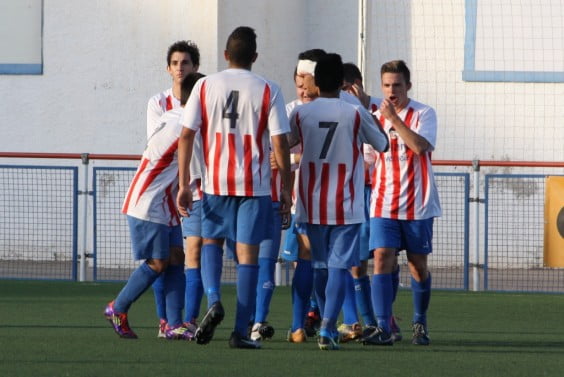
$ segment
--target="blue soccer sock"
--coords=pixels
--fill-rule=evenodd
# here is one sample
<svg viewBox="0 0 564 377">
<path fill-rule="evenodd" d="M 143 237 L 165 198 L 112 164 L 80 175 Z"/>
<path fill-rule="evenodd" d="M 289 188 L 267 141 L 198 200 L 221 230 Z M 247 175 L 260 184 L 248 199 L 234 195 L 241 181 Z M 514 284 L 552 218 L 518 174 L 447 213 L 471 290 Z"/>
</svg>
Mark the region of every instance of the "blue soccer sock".
<svg viewBox="0 0 564 377">
<path fill-rule="evenodd" d="M 220 290 L 221 278 L 223 263 L 223 250 L 219 245 L 213 244 L 204 244 L 201 249 L 201 268 L 204 291 L 207 297 L 207 306 L 208 308 L 214 303 L 221 299 Z"/>
<path fill-rule="evenodd" d="M 325 306 L 322 324 L 322 328 L 332 331 L 336 330 L 336 324 L 337 318 L 342 307 L 345 296 L 347 275 L 350 276 L 350 272 L 346 269 L 332 268 L 328 268 L 328 275 L 325 292 L 326 298 Z"/>
<path fill-rule="evenodd" d="M 259 270 L 259 265 L 243 264 L 239 264 L 237 267 L 237 306 L 235 320 L 235 331 L 243 337 L 247 337 L 247 330 L 250 319 L 255 310 L 256 300 L 256 293 Z"/>
<path fill-rule="evenodd" d="M 372 302 L 377 321 L 378 326 L 388 332 L 391 332 L 390 326 L 390 322 L 392 310 L 392 301 L 393 291 L 391 274 L 374 274 L 372 280 Z"/>
<path fill-rule="evenodd" d="M 164 276 L 162 273 L 154 282 L 152 285 L 154 296 L 156 308 L 156 312 L 159 319 L 165 319 L 165 321 L 167 317 L 166 312 L 166 302 L 164 286 Z"/>
<path fill-rule="evenodd" d="M 397 265 L 397 268 L 393 271 L 391 275 L 392 279 L 393 295 L 393 301 L 394 303 L 397 296 L 397 293 L 399 289 L 400 275 L 400 267 L 401 266 Z"/>
<path fill-rule="evenodd" d="M 365 326 L 375 326 L 377 324 L 371 299 L 371 290 L 370 279 L 368 275 L 360 277 L 359 279 L 354 279 L 356 303 Z"/>
<path fill-rule="evenodd" d="M 276 260 L 268 258 L 259 258 L 258 262 L 259 266 L 257 289 L 256 305 L 256 309 L 254 317 L 254 322 L 265 322 L 268 315 L 271 301 L 275 287 L 275 268 Z"/>
<path fill-rule="evenodd" d="M 313 273 L 313 280 L 314 278 L 313 288 L 315 295 L 319 308 L 321 318 L 325 318 L 324 311 L 325 310 L 326 294 L 325 293 L 327 284 L 328 276 L 328 269 L 322 269 L 314 268 Z"/>
<path fill-rule="evenodd" d="M 349 325 L 359 322 L 358 314 L 356 305 L 355 290 L 354 281 L 351 274 L 348 270 L 347 273 L 344 282 L 343 280 L 345 290 L 343 306 L 343 323 Z"/>
<path fill-rule="evenodd" d="M 203 293 L 203 286 L 201 272 L 201 268 L 186 268 L 185 273 L 186 284 L 185 291 L 185 315 L 184 322 L 190 322 L 194 319 L 198 319 Z"/>
<path fill-rule="evenodd" d="M 182 324 L 182 310 L 184 306 L 185 278 L 182 264 L 178 265 L 169 265 L 163 274 L 164 278 L 164 287 L 166 299 L 166 305 L 167 321 L 169 326 L 176 326 Z"/>
<path fill-rule="evenodd" d="M 421 282 L 417 282 L 415 279 L 411 278 L 411 284 L 413 300 L 414 315 L 413 316 L 413 323 L 421 323 L 426 325 L 427 321 L 426 315 L 428 307 L 430 302 L 431 292 L 431 282 L 432 284 L 431 274 L 429 273 L 428 277 L 425 281 Z"/>
<path fill-rule="evenodd" d="M 312 293 L 313 279 L 313 271 L 311 261 L 303 259 L 298 259 L 292 281 L 292 309 L 293 313 L 292 332 L 293 332 L 300 328 L 304 328 L 305 317 L 307 313 L 309 300 Z"/>
<path fill-rule="evenodd" d="M 148 266 L 147 263 L 143 263 L 133 271 L 127 282 L 118 295 L 114 302 L 114 310 L 120 313 L 127 313 L 132 303 L 136 301 L 153 283 L 158 278 L 159 274 Z"/>
</svg>

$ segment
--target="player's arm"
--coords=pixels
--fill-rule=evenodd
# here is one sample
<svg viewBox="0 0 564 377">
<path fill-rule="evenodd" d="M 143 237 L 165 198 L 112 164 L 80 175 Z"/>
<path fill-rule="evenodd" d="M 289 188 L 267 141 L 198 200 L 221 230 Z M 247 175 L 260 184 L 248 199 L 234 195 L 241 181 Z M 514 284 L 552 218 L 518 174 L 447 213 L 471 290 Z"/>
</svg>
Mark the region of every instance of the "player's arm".
<svg viewBox="0 0 564 377">
<path fill-rule="evenodd" d="M 281 191 L 280 210 L 282 217 L 283 228 L 285 229 L 289 227 L 289 216 L 292 203 L 291 198 L 290 157 L 289 146 L 286 133 L 279 135 L 271 136 L 272 150 L 281 179 L 282 185 Z"/>
<path fill-rule="evenodd" d="M 190 163 L 192 155 L 194 140 L 196 132 L 188 128 L 184 127 L 179 138 L 178 147 L 179 180 L 179 191 L 177 197 L 177 205 L 179 213 L 183 216 L 188 217 L 189 215 L 188 210 L 192 210 L 192 195 L 190 187 Z"/>
<path fill-rule="evenodd" d="M 426 138 L 418 134 L 405 125 L 405 124 L 397 114 L 392 103 L 387 99 L 383 99 L 379 109 L 381 114 L 389 121 L 391 122 L 394 129 L 409 148 L 419 155 L 431 150 L 433 148 Z"/>
<path fill-rule="evenodd" d="M 370 145 L 376 150 L 380 152 L 384 152 L 388 150 L 389 146 L 388 138 L 378 120 L 374 117 L 369 112 L 364 109 L 358 108 L 357 110 L 361 121 L 359 134 L 362 142 Z"/>
</svg>

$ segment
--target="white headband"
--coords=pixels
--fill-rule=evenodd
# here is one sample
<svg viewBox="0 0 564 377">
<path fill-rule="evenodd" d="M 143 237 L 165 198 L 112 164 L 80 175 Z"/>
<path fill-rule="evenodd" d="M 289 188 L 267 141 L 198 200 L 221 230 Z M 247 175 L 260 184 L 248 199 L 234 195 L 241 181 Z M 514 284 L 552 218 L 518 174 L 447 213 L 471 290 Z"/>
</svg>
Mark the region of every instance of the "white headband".
<svg viewBox="0 0 564 377">
<path fill-rule="evenodd" d="M 300 60 L 298 61 L 297 70 L 297 74 L 310 74 L 314 77 L 314 73 L 317 62 L 315 62 L 311 60 Z"/>
</svg>

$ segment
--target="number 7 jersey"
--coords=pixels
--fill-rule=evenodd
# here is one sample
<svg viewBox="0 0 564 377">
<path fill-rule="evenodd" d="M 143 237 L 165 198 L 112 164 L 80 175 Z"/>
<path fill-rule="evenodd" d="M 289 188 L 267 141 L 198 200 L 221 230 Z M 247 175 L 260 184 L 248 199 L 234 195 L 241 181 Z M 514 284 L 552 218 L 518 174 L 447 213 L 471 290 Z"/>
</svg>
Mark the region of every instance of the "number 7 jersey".
<svg viewBox="0 0 564 377">
<path fill-rule="evenodd" d="M 290 117 L 293 134 L 302 144 L 302 155 L 298 172 L 298 197 L 296 207 L 296 221 L 314 224 L 337 225 L 361 223 L 365 221 L 364 198 L 364 182 L 363 143 L 370 143 L 376 150 L 383 151 L 388 148 L 388 141 L 382 130 L 378 127 L 368 112 L 359 106 L 353 105 L 337 98 L 326 98 L 320 97 L 310 103 L 295 108 Z"/>
<path fill-rule="evenodd" d="M 271 192 L 270 180 L 271 174 L 269 157 L 270 153 L 270 137 L 290 132 L 284 101 L 280 88 L 275 84 L 247 70 L 231 68 L 205 77 L 197 82 L 186 105 L 181 122 L 182 126 L 201 132 L 204 163 L 204 180 L 203 189 L 207 194 L 227 196 L 269 196 Z"/>
</svg>

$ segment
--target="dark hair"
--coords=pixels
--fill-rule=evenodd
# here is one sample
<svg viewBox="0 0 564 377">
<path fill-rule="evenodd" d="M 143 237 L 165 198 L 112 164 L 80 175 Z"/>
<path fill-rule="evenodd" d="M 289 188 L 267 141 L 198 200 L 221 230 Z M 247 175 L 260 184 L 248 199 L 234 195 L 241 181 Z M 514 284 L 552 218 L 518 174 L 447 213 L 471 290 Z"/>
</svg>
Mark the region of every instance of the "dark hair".
<svg viewBox="0 0 564 377">
<path fill-rule="evenodd" d="M 171 57 L 174 52 L 178 52 L 189 53 L 190 57 L 193 64 L 199 66 L 200 62 L 200 54 L 198 46 L 193 42 L 188 40 L 186 41 L 178 41 L 173 44 L 168 48 L 167 57 L 167 66 L 170 66 L 171 62 Z"/>
<path fill-rule="evenodd" d="M 363 78 L 361 73 L 359 69 L 354 63 L 350 62 L 343 64 L 344 74 L 344 81 L 348 82 L 349 83 L 354 83 L 356 79 L 362 82 Z"/>
<path fill-rule="evenodd" d="M 311 49 L 301 52 L 298 56 L 298 60 L 310 60 L 316 62 L 321 58 L 327 54 L 324 50 L 320 49 Z"/>
<path fill-rule="evenodd" d="M 199 79 L 205 77 L 205 75 L 198 72 L 194 72 L 186 75 L 186 77 L 182 80 L 181 87 L 181 96 L 180 101 L 181 105 L 185 105 L 191 93 L 194 86 Z"/>
<path fill-rule="evenodd" d="M 322 57 L 317 62 L 315 69 L 315 76 L 314 74 L 315 83 L 319 88 L 321 92 L 333 92 L 340 89 L 343 83 L 344 73 L 342 60 L 340 55 L 335 53 L 330 53 Z"/>
<path fill-rule="evenodd" d="M 384 73 L 398 73 L 402 74 L 406 82 L 406 84 L 410 84 L 410 72 L 406 64 L 403 60 L 395 60 L 383 64 L 381 68 L 381 78 Z"/>
<path fill-rule="evenodd" d="M 257 48 L 256 39 L 256 34 L 253 28 L 244 26 L 240 26 L 233 31 L 228 38 L 226 45 L 226 49 L 230 61 L 241 66 L 248 66 L 252 64 L 255 57 Z"/>
</svg>

